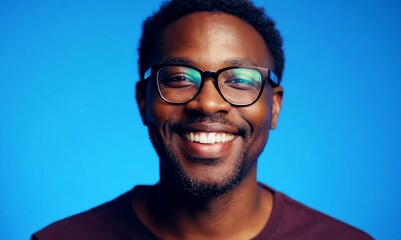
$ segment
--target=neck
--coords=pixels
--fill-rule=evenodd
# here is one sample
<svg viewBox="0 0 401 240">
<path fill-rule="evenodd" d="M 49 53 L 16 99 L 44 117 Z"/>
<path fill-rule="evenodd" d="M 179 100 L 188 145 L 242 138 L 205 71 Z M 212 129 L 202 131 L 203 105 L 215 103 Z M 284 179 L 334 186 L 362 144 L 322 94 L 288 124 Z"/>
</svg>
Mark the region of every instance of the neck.
<svg viewBox="0 0 401 240">
<path fill-rule="evenodd" d="M 143 204 L 134 204 L 134 207 L 139 217 L 151 231 L 163 239 L 209 239 L 213 238 L 224 239 L 250 239 L 259 233 L 267 221 L 272 208 L 272 198 L 271 193 L 263 189 L 257 184 L 256 177 L 256 165 L 243 180 L 235 187 L 222 195 L 216 197 L 204 198 L 193 196 L 180 190 L 169 181 L 164 178 L 150 190 L 148 194 L 144 195 L 143 201 L 136 201 Z"/>
</svg>

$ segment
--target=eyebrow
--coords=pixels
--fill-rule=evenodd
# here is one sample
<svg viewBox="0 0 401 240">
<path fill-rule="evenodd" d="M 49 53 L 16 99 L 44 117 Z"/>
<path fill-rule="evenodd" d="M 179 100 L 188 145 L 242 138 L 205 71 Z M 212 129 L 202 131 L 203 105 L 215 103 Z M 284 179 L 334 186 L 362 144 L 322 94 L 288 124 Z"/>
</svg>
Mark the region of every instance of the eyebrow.
<svg viewBox="0 0 401 240">
<path fill-rule="evenodd" d="M 242 67 L 252 66 L 257 67 L 258 65 L 253 61 L 249 59 L 245 58 L 233 58 L 225 61 L 225 63 L 230 65 Z"/>
<path fill-rule="evenodd" d="M 257 67 L 258 65 L 253 61 L 249 59 L 245 58 L 232 58 L 227 60 L 226 61 L 225 59 L 224 64 L 230 66 L 247 67 L 252 66 Z M 165 58 L 159 63 L 164 64 L 181 64 L 194 66 L 196 65 L 195 62 L 188 58 L 184 57 L 169 57 Z"/>
<path fill-rule="evenodd" d="M 194 65 L 194 62 L 188 58 L 182 57 L 168 57 L 161 60 L 160 64 L 181 64 L 190 65 Z"/>
</svg>

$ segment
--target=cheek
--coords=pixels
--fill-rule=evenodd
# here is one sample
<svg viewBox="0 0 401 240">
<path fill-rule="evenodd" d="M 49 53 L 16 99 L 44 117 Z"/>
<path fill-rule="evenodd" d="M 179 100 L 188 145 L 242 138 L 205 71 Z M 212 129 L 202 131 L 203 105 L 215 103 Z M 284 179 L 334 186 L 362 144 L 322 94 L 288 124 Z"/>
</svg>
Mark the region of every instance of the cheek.
<svg viewBox="0 0 401 240">
<path fill-rule="evenodd" d="M 268 97 L 264 94 L 263 94 L 258 101 L 243 111 L 243 116 L 253 129 L 255 131 L 259 131 L 266 128 L 267 130 L 270 129 L 271 111 L 270 102 L 269 104 Z"/>
<path fill-rule="evenodd" d="M 147 96 L 149 96 L 147 100 L 147 109 L 146 113 L 148 122 L 157 127 L 160 128 L 166 123 L 169 122 L 174 122 L 175 118 L 179 117 L 180 107 L 178 106 L 169 104 L 164 101 L 159 97 L 157 92 L 154 92 Z"/>
<path fill-rule="evenodd" d="M 160 98 L 156 90 L 155 91 L 155 87 L 152 83 L 148 84 L 148 85 L 146 97 L 146 117 L 148 122 L 155 126 L 159 126 L 160 124 L 163 120 L 164 113 L 163 102 Z"/>
<path fill-rule="evenodd" d="M 166 119 L 167 112 L 167 108 L 163 106 L 164 104 L 156 99 L 152 98 L 154 99 L 150 99 L 150 103 L 147 108 L 147 117 L 148 121 L 152 123 L 153 125 L 158 126 L 162 125 L 163 123 Z"/>
<path fill-rule="evenodd" d="M 270 114 L 268 110 L 265 106 L 261 108 L 247 111 L 248 112 L 247 116 L 251 116 L 246 119 L 252 128 L 252 132 L 257 135 L 262 134 L 269 130 L 270 128 Z"/>
<path fill-rule="evenodd" d="M 251 128 L 251 132 L 249 137 L 253 140 L 249 141 L 252 142 L 252 148 L 256 151 L 260 151 L 265 145 L 267 141 L 269 136 L 271 117 L 270 104 L 267 99 L 266 95 L 262 95 L 258 101 L 252 105 L 248 107 L 243 109 L 242 114 L 243 117 L 248 123 Z"/>
</svg>

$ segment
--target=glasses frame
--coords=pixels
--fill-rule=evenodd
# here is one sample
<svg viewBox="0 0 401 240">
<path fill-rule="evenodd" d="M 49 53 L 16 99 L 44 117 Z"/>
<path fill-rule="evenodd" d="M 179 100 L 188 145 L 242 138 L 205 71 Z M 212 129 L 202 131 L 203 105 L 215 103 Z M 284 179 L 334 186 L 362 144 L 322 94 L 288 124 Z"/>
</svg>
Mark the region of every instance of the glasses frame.
<svg viewBox="0 0 401 240">
<path fill-rule="evenodd" d="M 172 104 L 185 104 L 191 101 L 196 98 L 198 94 L 202 91 L 205 81 L 205 79 L 209 78 L 213 79 L 213 83 L 216 89 L 222 98 L 227 102 L 234 106 L 248 106 L 254 104 L 260 97 L 263 91 L 266 80 L 266 78 L 272 87 L 276 87 L 280 85 L 280 80 L 277 76 L 272 70 L 265 68 L 261 67 L 249 66 L 244 67 L 236 66 L 232 66 L 220 69 L 216 72 L 210 71 L 205 71 L 199 68 L 194 67 L 190 65 L 182 64 L 157 64 L 153 65 L 144 73 L 143 80 L 148 80 L 151 76 L 155 79 L 158 92 L 159 96 L 166 102 Z M 222 93 L 219 87 L 218 82 L 218 78 L 219 74 L 227 70 L 234 69 L 237 68 L 244 68 L 257 70 L 262 76 L 262 81 L 261 88 L 258 95 L 254 101 L 250 103 L 244 104 L 240 104 L 234 103 L 226 99 Z M 177 102 L 171 101 L 165 98 L 162 94 L 159 87 L 158 80 L 158 76 L 160 69 L 164 68 L 165 67 L 174 66 L 185 67 L 190 68 L 199 72 L 201 76 L 201 82 L 199 88 L 197 92 L 193 97 L 186 101 L 182 102 Z"/>
</svg>

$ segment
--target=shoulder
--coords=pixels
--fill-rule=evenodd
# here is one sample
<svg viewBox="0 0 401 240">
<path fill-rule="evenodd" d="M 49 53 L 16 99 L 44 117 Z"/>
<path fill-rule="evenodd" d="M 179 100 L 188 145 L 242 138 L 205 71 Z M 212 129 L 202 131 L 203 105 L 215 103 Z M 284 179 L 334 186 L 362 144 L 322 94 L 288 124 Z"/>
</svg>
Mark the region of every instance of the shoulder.
<svg viewBox="0 0 401 240">
<path fill-rule="evenodd" d="M 120 239 L 132 239 L 132 237 L 139 239 L 149 239 L 147 230 L 137 218 L 135 213 L 131 207 L 131 197 L 135 189 L 122 195 L 113 200 L 96 207 L 89 210 L 58 221 L 51 224 L 32 235 L 32 240 L 52 240 L 56 239 L 61 240 L 73 240 L 78 239 L 82 240 L 91 239 L 103 240 Z"/>
<path fill-rule="evenodd" d="M 270 226 L 274 228 L 274 236 L 275 236 L 281 239 L 321 239 L 332 240 L 336 239 L 357 240 L 369 240 L 373 238 L 366 233 L 350 225 L 307 206 L 293 199 L 282 193 L 272 190 L 274 194 L 274 204 L 270 222 L 276 226 Z"/>
<path fill-rule="evenodd" d="M 90 236 L 95 239 L 98 235 L 101 235 L 104 230 L 104 225 L 107 225 L 102 215 L 103 209 L 102 211 L 103 205 L 79 214 L 72 216 L 66 218 L 53 223 L 42 229 L 34 234 L 32 239 L 38 239 L 42 240 L 53 239 L 58 239 L 62 240 L 67 239 L 85 239 Z"/>
<path fill-rule="evenodd" d="M 320 212 L 292 199 L 289 197 L 283 194 L 285 205 L 284 213 L 286 223 L 283 227 L 287 228 L 291 232 L 302 232 L 306 235 L 312 236 L 316 239 L 356 239 L 354 240 L 373 239 L 368 234 L 352 226 L 332 217 Z"/>
</svg>

